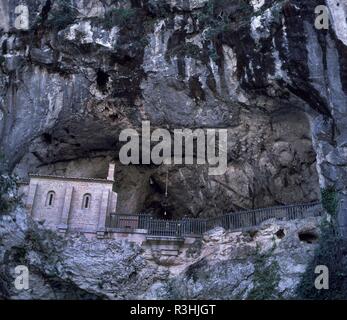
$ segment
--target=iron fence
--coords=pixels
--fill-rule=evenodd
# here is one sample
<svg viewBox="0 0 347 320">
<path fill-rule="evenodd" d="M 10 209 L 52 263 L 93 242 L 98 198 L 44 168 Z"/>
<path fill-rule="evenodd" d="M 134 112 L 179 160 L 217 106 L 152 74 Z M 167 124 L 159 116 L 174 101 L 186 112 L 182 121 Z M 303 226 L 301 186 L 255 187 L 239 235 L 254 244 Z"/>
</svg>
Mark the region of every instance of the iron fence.
<svg viewBox="0 0 347 320">
<path fill-rule="evenodd" d="M 321 203 L 315 201 L 315 203 L 292 205 L 241 211 L 226 214 L 222 216 L 207 219 L 195 218 L 185 218 L 178 220 L 167 220 L 155 218 L 146 214 L 137 214 L 125 215 L 111 214 L 108 218 L 106 224 L 110 231 L 132 231 L 136 229 L 143 229 L 147 230 L 148 235 L 157 236 L 177 237 L 188 236 L 200 236 L 207 231 L 219 226 L 229 230 L 236 230 L 256 226 L 267 220 L 272 219 L 287 220 L 302 219 L 311 216 L 321 216 L 323 211 Z"/>
</svg>

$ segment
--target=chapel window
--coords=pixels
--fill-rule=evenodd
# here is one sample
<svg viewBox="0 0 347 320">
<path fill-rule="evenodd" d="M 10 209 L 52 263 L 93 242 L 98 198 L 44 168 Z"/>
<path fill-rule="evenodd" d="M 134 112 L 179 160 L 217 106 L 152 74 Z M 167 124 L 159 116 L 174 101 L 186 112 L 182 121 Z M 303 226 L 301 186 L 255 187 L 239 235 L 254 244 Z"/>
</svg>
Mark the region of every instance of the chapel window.
<svg viewBox="0 0 347 320">
<path fill-rule="evenodd" d="M 91 195 L 89 194 L 85 194 L 83 197 L 82 205 L 82 209 L 88 209 L 90 208 L 91 200 Z"/>
<path fill-rule="evenodd" d="M 47 193 L 46 202 L 46 206 L 51 207 L 55 206 L 54 205 L 55 196 L 55 192 L 54 191 L 50 191 Z"/>
</svg>

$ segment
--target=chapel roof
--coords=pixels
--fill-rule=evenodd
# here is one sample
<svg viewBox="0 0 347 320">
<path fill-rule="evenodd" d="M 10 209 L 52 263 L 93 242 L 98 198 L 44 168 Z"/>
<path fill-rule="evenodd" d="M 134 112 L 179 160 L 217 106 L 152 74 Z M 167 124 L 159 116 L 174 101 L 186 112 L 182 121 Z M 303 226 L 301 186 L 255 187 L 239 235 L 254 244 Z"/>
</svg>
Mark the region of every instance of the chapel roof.
<svg viewBox="0 0 347 320">
<path fill-rule="evenodd" d="M 66 180 L 85 181 L 103 183 L 107 183 L 112 184 L 115 182 L 112 180 L 110 180 L 98 178 L 94 178 L 76 177 L 72 177 L 53 175 L 47 175 L 33 174 L 29 174 L 29 177 L 36 178 L 50 179 L 57 180 Z"/>
</svg>

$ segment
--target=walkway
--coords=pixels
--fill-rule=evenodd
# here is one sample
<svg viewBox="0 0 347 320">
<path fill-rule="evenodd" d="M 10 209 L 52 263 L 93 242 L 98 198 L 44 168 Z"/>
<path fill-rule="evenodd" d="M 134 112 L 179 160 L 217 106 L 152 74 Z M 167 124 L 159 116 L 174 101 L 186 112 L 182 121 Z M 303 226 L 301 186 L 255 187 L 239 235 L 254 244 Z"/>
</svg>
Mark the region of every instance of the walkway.
<svg viewBox="0 0 347 320">
<path fill-rule="evenodd" d="M 147 230 L 148 236 L 169 237 L 185 237 L 189 236 L 196 237 L 202 236 L 206 232 L 218 226 L 220 226 L 228 230 L 239 230 L 259 225 L 264 221 L 271 219 L 288 220 L 302 219 L 312 216 L 321 216 L 324 211 L 320 202 L 313 203 L 290 205 L 234 212 L 213 218 L 206 219 L 196 218 L 185 218 L 178 220 L 167 220 L 155 218 L 149 215 L 144 214 L 132 215 L 124 215 L 112 214 L 107 223 L 107 230 L 111 232 L 134 232 L 134 230 L 142 229 Z"/>
</svg>

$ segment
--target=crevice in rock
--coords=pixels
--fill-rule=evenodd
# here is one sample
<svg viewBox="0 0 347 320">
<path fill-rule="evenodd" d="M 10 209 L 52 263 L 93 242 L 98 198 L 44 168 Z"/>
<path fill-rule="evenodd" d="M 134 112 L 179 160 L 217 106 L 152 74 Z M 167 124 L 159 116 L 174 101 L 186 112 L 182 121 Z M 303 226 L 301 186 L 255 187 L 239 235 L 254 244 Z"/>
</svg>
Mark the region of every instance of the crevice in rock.
<svg viewBox="0 0 347 320">
<path fill-rule="evenodd" d="M 284 228 L 283 230 L 282 228 L 278 230 L 275 234 L 278 239 L 283 239 L 285 236 Z"/>
<path fill-rule="evenodd" d="M 43 141 L 47 144 L 52 144 L 53 140 L 53 138 L 51 134 L 47 133 L 43 133 L 42 136 Z"/>
<path fill-rule="evenodd" d="M 97 76 L 96 80 L 98 88 L 98 89 L 104 93 L 107 91 L 107 86 L 109 79 L 109 75 L 105 72 L 100 69 L 97 72 Z"/>
<path fill-rule="evenodd" d="M 299 236 L 300 241 L 305 242 L 311 244 L 317 242 L 318 238 L 318 236 L 316 232 L 312 230 L 306 230 L 304 231 L 300 231 L 298 234 L 298 238 Z"/>
<path fill-rule="evenodd" d="M 2 44 L 2 53 L 3 55 L 7 54 L 7 39 L 5 39 Z"/>
<path fill-rule="evenodd" d="M 206 99 L 206 98 L 204 90 L 203 90 L 201 82 L 199 80 L 198 76 L 194 76 L 189 79 L 189 86 L 191 97 L 196 101 L 194 102 L 205 101 Z"/>
<path fill-rule="evenodd" d="M 49 12 L 51 9 L 52 5 L 51 0 L 47 0 L 45 4 L 42 8 L 40 16 L 41 16 L 42 22 L 46 21 L 48 17 Z"/>
</svg>

